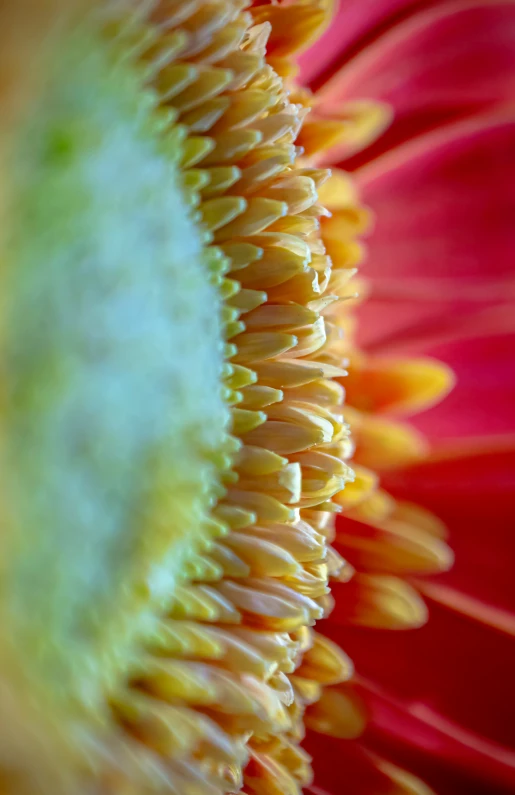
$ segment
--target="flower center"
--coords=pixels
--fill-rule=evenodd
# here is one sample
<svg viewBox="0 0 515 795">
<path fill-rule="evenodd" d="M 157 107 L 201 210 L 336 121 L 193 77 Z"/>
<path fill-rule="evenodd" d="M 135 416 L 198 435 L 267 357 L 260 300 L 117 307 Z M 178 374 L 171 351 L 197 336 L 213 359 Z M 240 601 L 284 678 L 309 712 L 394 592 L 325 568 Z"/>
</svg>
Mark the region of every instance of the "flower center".
<svg viewBox="0 0 515 795">
<path fill-rule="evenodd" d="M 192 221 L 179 182 L 180 136 L 170 129 L 164 141 L 152 96 L 142 88 L 142 77 L 113 46 L 84 26 L 63 40 L 49 71 L 42 93 L 16 137 L 12 162 L 11 222 L 3 266 L 4 324 L 2 347 L 6 384 L 3 396 L 4 505 L 8 520 L 3 539 L 5 569 L 2 575 L 2 675 L 19 689 L 20 703 L 35 698 L 66 731 L 87 712 L 96 717 L 106 708 L 104 692 L 131 669 L 137 647 L 154 630 L 156 610 L 165 611 L 194 547 L 205 535 L 205 519 L 219 480 L 215 459 L 224 448 L 229 414 L 222 398 L 223 332 L 218 291 L 210 284 L 199 232 Z"/>
</svg>

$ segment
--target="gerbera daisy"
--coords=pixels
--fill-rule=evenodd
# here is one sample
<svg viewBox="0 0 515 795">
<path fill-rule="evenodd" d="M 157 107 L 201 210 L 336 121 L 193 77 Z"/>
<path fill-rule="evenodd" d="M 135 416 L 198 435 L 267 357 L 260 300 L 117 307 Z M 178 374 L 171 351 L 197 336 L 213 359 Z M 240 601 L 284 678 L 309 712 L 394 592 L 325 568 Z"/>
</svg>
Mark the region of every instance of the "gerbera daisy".
<svg viewBox="0 0 515 795">
<path fill-rule="evenodd" d="M 355 518 L 382 512 L 387 501 L 370 466 L 416 459 L 423 451 L 413 431 L 361 411 L 377 399 L 374 377 L 356 388 L 352 408 L 342 417 L 344 363 L 353 350 L 350 313 L 338 304 L 356 293 L 352 280 L 367 219 L 348 180 L 319 167 L 314 159 L 347 133 L 344 125 L 313 119 L 301 129 L 313 100 L 295 86 L 292 54 L 309 44 L 329 21 L 329 6 L 321 0 L 249 8 L 240 0 L 172 0 L 63 6 L 56 0 L 37 7 L 27 0 L 4 5 L 2 170 L 3 392 L 4 521 L 0 651 L 2 722 L 0 767 L 8 793 L 171 792 L 189 795 L 297 793 L 312 780 L 309 759 L 301 747 L 304 707 L 318 701 L 324 687 L 348 679 L 353 667 L 341 650 L 313 632 L 312 625 L 331 610 L 328 579 L 345 583 L 353 572 L 347 561 L 331 548 L 334 513 L 352 508 Z M 421 363 L 420 378 L 389 371 L 376 376 L 386 387 L 383 402 L 400 388 L 405 401 L 418 407 L 449 388 L 448 370 Z M 388 626 L 398 614 L 395 597 L 408 604 L 404 625 L 421 624 L 425 612 L 415 591 L 400 579 L 373 603 Z M 349 587 L 341 608 L 367 614 L 370 603 L 358 577 Z M 447 567 L 451 556 L 443 543 L 421 554 L 432 571 Z M 306 720 L 323 729 L 328 690 Z M 353 449 L 347 422 L 355 429 L 362 466 L 348 466 Z M 324 182 L 327 199 L 339 189 L 332 219 L 323 205 Z"/>
</svg>

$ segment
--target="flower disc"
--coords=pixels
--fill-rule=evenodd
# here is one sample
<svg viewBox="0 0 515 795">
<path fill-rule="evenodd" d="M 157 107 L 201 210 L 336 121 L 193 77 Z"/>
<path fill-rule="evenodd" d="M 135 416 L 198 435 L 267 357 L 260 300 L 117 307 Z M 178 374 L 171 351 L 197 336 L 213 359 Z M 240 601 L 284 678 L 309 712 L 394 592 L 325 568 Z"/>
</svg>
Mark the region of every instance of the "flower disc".
<svg viewBox="0 0 515 795">
<path fill-rule="evenodd" d="M 68 31 L 42 66 L 47 70 L 29 112 L 10 137 L 8 212 L 1 270 L 3 300 L 1 354 L 3 369 L 2 414 L 3 495 L 0 675 L 3 684 L 1 764 L 26 779 L 36 773 L 50 787 L 49 771 L 35 768 L 66 744 L 70 749 L 87 748 L 89 727 L 108 724 L 106 699 L 120 676 L 128 677 L 142 641 L 154 631 L 155 617 L 167 608 L 190 552 L 206 534 L 205 519 L 219 482 L 217 462 L 226 442 L 227 412 L 222 397 L 223 332 L 218 295 L 202 257 L 202 241 L 178 181 L 181 135 L 169 127 L 165 142 L 153 97 L 143 87 L 142 76 L 114 41 L 85 24 Z"/>
</svg>

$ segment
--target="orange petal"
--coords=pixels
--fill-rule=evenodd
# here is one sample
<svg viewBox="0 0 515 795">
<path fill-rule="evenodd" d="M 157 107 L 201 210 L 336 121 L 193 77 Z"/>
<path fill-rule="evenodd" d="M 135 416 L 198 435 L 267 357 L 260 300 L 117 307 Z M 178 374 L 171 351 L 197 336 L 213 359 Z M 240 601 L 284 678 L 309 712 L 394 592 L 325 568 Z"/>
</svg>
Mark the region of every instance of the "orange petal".
<svg viewBox="0 0 515 795">
<path fill-rule="evenodd" d="M 335 585 L 333 589 L 336 605 L 330 619 L 330 623 L 385 629 L 413 629 L 421 626 L 427 621 L 427 609 L 423 601 L 415 590 L 401 579 L 392 576 L 356 574 L 348 583 Z"/>
<path fill-rule="evenodd" d="M 361 411 L 378 412 L 415 413 L 423 410 L 443 399 L 454 386 L 454 376 L 452 370 L 442 362 L 429 358 L 407 359 L 376 358 L 370 357 L 361 361 L 353 360 L 349 369 L 349 374 L 345 381 L 346 394 L 348 403 Z"/>
<path fill-rule="evenodd" d="M 450 548 L 441 540 L 408 523 L 389 519 L 376 524 L 356 522 L 342 516 L 337 523 L 336 548 L 351 565 L 359 570 L 401 575 L 412 573 L 429 574 L 448 570 L 452 564 L 453 558 Z"/>
<path fill-rule="evenodd" d="M 306 0 L 293 4 L 270 4 L 260 5 L 250 10 L 256 23 L 271 22 L 272 28 L 267 47 L 267 54 L 277 57 L 291 54 L 305 48 L 318 39 L 330 22 L 334 7 L 334 0 Z"/>
<path fill-rule="evenodd" d="M 324 688 L 319 700 L 308 707 L 305 717 L 305 724 L 307 728 L 333 737 L 346 740 L 353 739 L 360 736 L 365 728 L 367 720 L 367 713 L 364 702 L 349 685 L 339 685 L 335 687 Z"/>
<path fill-rule="evenodd" d="M 354 466 L 353 469 L 355 477 L 354 481 L 346 483 L 344 489 L 333 497 L 333 501 L 345 509 L 353 508 L 365 500 L 369 498 L 376 488 L 378 483 L 378 477 L 374 472 L 363 467 Z"/>
<path fill-rule="evenodd" d="M 426 440 L 421 434 L 408 424 L 373 415 L 353 413 L 346 409 L 345 416 L 351 427 L 356 444 L 356 449 L 354 460 L 358 463 L 373 470 L 385 470 L 408 466 L 421 460 L 426 456 L 428 449 Z"/>
</svg>

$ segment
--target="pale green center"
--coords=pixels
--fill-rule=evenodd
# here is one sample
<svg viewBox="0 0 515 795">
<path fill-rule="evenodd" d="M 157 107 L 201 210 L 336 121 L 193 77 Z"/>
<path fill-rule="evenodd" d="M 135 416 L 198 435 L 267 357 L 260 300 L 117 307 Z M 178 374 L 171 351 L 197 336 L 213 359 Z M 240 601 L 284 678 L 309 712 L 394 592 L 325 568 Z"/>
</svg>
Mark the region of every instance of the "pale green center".
<svg viewBox="0 0 515 795">
<path fill-rule="evenodd" d="M 199 235 L 185 207 L 177 179 L 178 146 L 165 149 L 155 127 L 148 94 L 142 94 L 140 77 L 126 65 L 115 65 L 108 48 L 83 33 L 68 39 L 25 128 L 18 135 L 14 168 L 16 192 L 4 283 L 6 319 L 3 352 L 7 377 L 6 454 L 4 482 L 13 524 L 2 580 L 3 629 L 28 676 L 55 692 L 55 698 L 93 704 L 130 659 L 157 612 L 168 604 L 186 555 L 202 532 L 202 522 L 217 477 L 211 454 L 223 444 L 228 414 L 221 397 L 222 335 L 219 300 L 201 261 Z"/>
</svg>

